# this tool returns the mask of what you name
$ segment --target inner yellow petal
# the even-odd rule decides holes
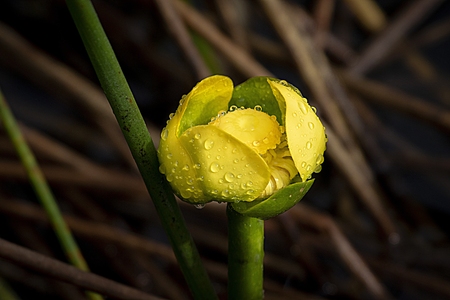
[[[217,127],[231,135],[255,151],[260,154],[264,154],[270,149],[275,149],[280,140],[282,134],[280,128],[280,126],[275,117],[254,109],[237,109],[217,118],[209,124]]]

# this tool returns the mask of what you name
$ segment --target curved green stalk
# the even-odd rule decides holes
[[[241,299],[252,300],[263,299],[263,266],[264,250],[263,246],[264,238],[264,221],[257,218],[243,216],[235,211],[230,204],[227,208],[228,224],[228,295],[228,299]]]
[[[152,199],[164,227],[168,235],[184,276],[193,294],[196,299],[217,299],[214,290],[206,272],[201,262],[200,257],[186,226],[183,217],[170,188],[163,176],[159,171],[159,163],[157,158],[156,151],[141,114],[105,33],[101,25],[91,1],[87,0],[66,0],[67,4],[101,84],[120,126]]]
[[[88,271],[89,269],[86,262],[79,249],[78,246],[62,216],[53,195],[43,174],[32,152],[28,146],[10,109],[0,90],[0,116],[6,131],[12,142],[25,168],[33,188],[34,189],[41,204],[45,209],[57,236],[66,255],[71,264],[82,270]],[[103,299],[100,295],[92,293],[87,293],[91,299]]]

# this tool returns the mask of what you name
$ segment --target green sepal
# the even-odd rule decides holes
[[[280,190],[275,193],[267,199],[250,202],[240,202],[231,204],[235,211],[245,216],[257,218],[265,220],[276,216],[290,209],[300,201],[309,190],[314,182],[314,178],[305,182],[299,182],[291,184]]]
[[[277,99],[274,95],[271,87],[268,82],[268,80],[280,81],[276,79],[268,77],[253,77],[235,87],[232,97],[229,103],[229,107],[234,105],[238,107],[253,108],[256,106],[260,106],[264,112],[270,115],[275,115],[280,125],[284,125],[284,121],[282,117],[283,114]]]

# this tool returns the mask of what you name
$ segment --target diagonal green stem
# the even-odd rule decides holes
[[[91,1],[87,0],[66,0],[67,4],[101,84],[120,126],[145,183],[164,227],[168,235],[184,276],[193,294],[196,299],[217,299],[214,290],[206,272],[201,262],[200,257],[191,236],[187,229],[183,217],[170,188],[164,177],[159,171],[159,164],[155,148],[133,95],[124,76],[111,46],[101,25]]]
[[[32,152],[28,146],[10,109],[0,90],[0,116],[6,131],[12,142],[25,168],[29,178],[41,204],[49,217],[56,234],[68,259],[72,265],[82,270],[88,271],[89,269],[71,233],[60,212],[54,197],[42,172]],[[99,294],[88,293],[90,299],[103,299]]]
[[[227,208],[228,224],[228,238],[229,242],[228,251],[228,299],[241,299],[252,300],[263,299],[263,282],[264,234],[264,221],[257,218],[247,217],[240,214],[233,210],[230,204]]]

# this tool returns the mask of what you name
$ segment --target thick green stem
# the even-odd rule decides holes
[[[228,238],[229,242],[228,251],[228,299],[239,299],[254,300],[263,298],[263,276],[264,238],[264,222],[257,218],[247,217],[235,212],[229,204],[227,209],[228,221]]]
[[[159,171],[159,164],[155,148],[133,95],[124,76],[111,46],[101,25],[91,1],[87,0],[66,0],[67,4],[101,84],[120,126],[159,215],[165,230],[168,235],[184,276],[193,294],[196,299],[216,299],[215,291],[201,262],[200,257],[190,234],[187,229],[183,217],[170,188],[164,177]]]

